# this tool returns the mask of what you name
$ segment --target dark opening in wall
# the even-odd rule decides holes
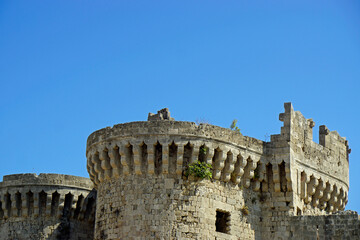
[[[302,214],[302,212],[300,208],[297,208],[297,216],[303,215]]]
[[[15,194],[16,204],[17,212],[17,216],[21,216],[21,209],[22,203],[21,194],[22,193],[18,192]]]
[[[268,190],[269,192],[273,192],[274,190],[273,177],[272,164],[270,163],[266,165],[266,171],[268,186]]]
[[[148,165],[148,159],[147,146],[144,142],[141,146],[140,151],[141,149],[141,169],[143,174],[145,175],[147,173]]]
[[[0,218],[1,220],[4,216],[4,213],[2,207],[2,203],[0,200]]]
[[[81,194],[78,198],[76,206],[74,213],[74,219],[77,219],[80,213],[82,205],[83,205],[84,199],[83,195]]]
[[[169,147],[169,172],[170,174],[174,174],[176,173],[177,161],[177,151],[178,147],[176,146],[174,142],[172,142],[172,143]]]
[[[183,169],[186,169],[190,162],[191,162],[191,158],[193,150],[193,148],[190,144],[190,142],[189,142],[184,146],[183,161]]]
[[[113,175],[121,175],[122,173],[121,154],[120,156],[119,150],[120,150],[118,146],[116,145],[115,145],[112,150],[113,158],[113,163],[110,159],[110,165],[112,165],[113,169]]]
[[[6,202],[6,206],[5,204],[6,208],[9,218],[11,215],[11,194],[7,193],[5,196]]]
[[[70,218],[71,214],[73,200],[73,196],[69,191],[69,193],[65,195],[65,199],[63,212],[63,216],[66,218]]]
[[[46,209],[47,195],[44,191],[41,191],[39,194],[39,214],[40,216],[44,215],[45,216]]]
[[[286,172],[285,167],[286,169],[285,163],[283,160],[282,162],[279,166],[280,180],[281,193],[282,192],[286,192],[287,190],[287,185]]]
[[[225,233],[229,234],[230,230],[230,213],[225,211],[219,210],[217,210],[216,213],[216,224],[215,222],[216,227],[216,231],[219,232]]]
[[[86,219],[87,219],[91,218],[93,213],[93,209],[95,205],[95,199],[91,197],[87,199],[87,203],[85,212],[84,217]]]
[[[56,191],[52,194],[51,209],[51,216],[55,216],[58,214],[57,210],[58,212],[60,198],[60,194]]]
[[[30,190],[27,194],[26,192],[26,202],[27,200],[26,204],[28,211],[28,216],[31,216],[33,214],[34,210],[34,195]]]
[[[155,172],[158,176],[162,171],[162,146],[158,141],[155,146],[155,159],[154,163],[155,167]]]
[[[208,148],[204,145],[202,145],[199,150],[198,160],[201,162],[206,162],[207,152],[208,154]]]
[[[129,142],[129,144],[126,148],[126,159],[128,167],[130,172],[134,172],[134,158],[133,147]]]

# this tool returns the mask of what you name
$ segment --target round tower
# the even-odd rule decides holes
[[[231,130],[207,124],[173,121],[167,109],[160,110],[157,114],[149,114],[148,121],[124,123],[96,131],[88,137],[86,154],[88,172],[97,190],[97,198],[95,224],[95,239],[250,239],[291,239],[290,218],[299,215],[323,215],[344,209],[347,201],[348,183],[348,158],[349,148],[347,142],[335,132],[326,131],[319,144],[312,141],[312,129],[315,124],[311,119],[305,119],[300,112],[293,111],[291,103],[285,103],[285,113],[280,114],[280,120],[285,122],[280,134],[271,136],[271,142],[266,142],[242,135],[237,129]],[[205,172],[211,171],[210,179],[196,177]]]
[[[81,239],[85,240],[93,238],[94,217],[96,193],[92,191],[93,185],[91,181],[86,178],[66,175],[54,174],[17,174],[4,176],[3,180],[0,184],[0,239],[17,239],[21,240],[30,239],[72,239],[77,240]]]
[[[128,239],[143,238],[170,239],[183,238],[204,239],[218,237],[243,236],[243,239],[253,239],[260,219],[260,210],[258,198],[259,185],[255,184],[256,191],[248,190],[251,184],[260,178],[255,171],[263,152],[263,142],[249,137],[244,137],[240,133],[219,127],[205,124],[196,125],[195,123],[164,120],[160,121],[135,122],[117,125],[97,131],[90,135],[87,142],[87,165],[91,180],[95,183],[97,190],[97,196],[95,239]],[[187,166],[198,161],[208,163],[212,166],[212,180],[201,180],[184,174]],[[251,216],[248,211],[250,207],[253,211]]]

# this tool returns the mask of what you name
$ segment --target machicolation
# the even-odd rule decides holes
[[[319,126],[319,144],[312,141],[314,122],[293,109],[291,103],[285,103],[285,111],[278,116],[283,123],[280,134],[272,135],[269,143],[245,136],[239,132],[207,124],[175,121],[166,108],[155,114],[149,114],[148,121],[119,124],[96,131],[88,137],[86,150],[87,168],[91,180],[72,176],[52,174],[25,174],[5,176],[0,186],[0,239],[219,239],[277,240],[294,239],[360,239],[360,221],[357,212],[343,211],[348,200],[349,182],[349,143],[335,131],[330,131],[325,125]],[[187,173],[187,167],[197,164],[211,173],[211,179],[203,179]]]
[[[85,178],[66,175],[54,174],[17,174],[4,176],[3,180],[0,184],[0,239],[88,239],[92,239],[94,223],[96,192],[92,190],[93,186],[92,182]]]

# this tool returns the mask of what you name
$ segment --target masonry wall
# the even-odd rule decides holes
[[[348,183],[348,159],[349,149],[347,141],[335,131],[331,132],[324,126],[320,126],[320,145],[312,141],[312,130],[315,124],[311,119],[307,119],[299,112],[294,111],[291,103],[284,103],[285,111],[278,116],[284,124],[280,134],[272,135],[270,143],[244,136],[238,132],[211,125],[172,121],[168,113],[166,118],[158,117],[147,122],[136,122],[121,124],[99,130],[90,135],[87,142],[87,166],[90,177],[97,188],[99,195],[97,209],[95,239],[111,239],[141,236],[145,238],[236,239],[291,239],[291,218],[296,216],[329,214],[344,209],[347,201]],[[212,179],[200,182],[184,177],[184,173],[189,165],[198,161],[210,164],[212,168]],[[217,231],[218,215],[230,219],[226,230]],[[242,209],[245,205],[250,211],[249,215],[242,215]]]
[[[236,236],[241,236],[245,239],[254,239],[255,233],[259,235],[261,231],[259,227],[261,220],[260,201],[260,184],[258,180],[263,175],[263,171],[258,171],[258,176],[254,176],[262,154],[263,142],[258,140],[243,136],[230,130],[208,125],[202,125],[198,126],[193,123],[183,122],[157,121],[155,122],[140,122],[117,125],[112,128],[107,128],[96,132],[89,137],[87,146],[88,170],[91,178],[97,186],[98,194],[95,235],[97,239],[131,238],[136,236],[162,238],[214,239],[216,237],[222,239],[237,239]],[[197,161],[206,162],[212,166],[212,181],[204,180],[200,182],[184,178],[184,172],[188,165]],[[216,230],[216,217],[217,211],[230,217],[229,233],[222,233]],[[252,213],[243,217],[241,210],[244,206]],[[145,215],[143,220],[140,215]]]
[[[349,151],[348,142],[335,131],[330,132],[324,124],[319,127],[319,143],[313,142],[313,129],[316,123],[311,119],[307,119],[298,111],[294,111],[291,103],[285,103],[285,113],[280,114],[280,119],[285,123],[281,130],[281,135],[289,140],[289,153],[291,169],[292,188],[294,192],[294,204],[296,211],[306,215],[317,214],[323,214],[344,209],[347,202],[347,195],[349,188],[349,166],[348,157]]]
[[[16,174],[5,176],[0,185],[0,239],[12,239],[25,240],[32,239],[36,240],[43,239],[51,239],[84,240],[93,238],[94,220],[95,204],[96,194],[92,189],[93,185],[89,179],[67,175],[53,174]]]
[[[98,188],[98,194],[103,196],[97,203],[95,235],[95,239],[224,239],[259,239],[260,235],[261,214],[258,194],[251,191],[244,191],[231,183],[211,182],[210,180],[182,179],[166,178],[162,176],[149,176],[145,178],[141,176],[129,176],[126,178],[122,178],[101,183]],[[217,211],[228,215],[226,232],[219,232],[216,228]],[[244,210],[245,206],[249,211]]]
[[[298,240],[325,240],[329,239],[334,240],[343,240],[347,239],[351,240],[360,239],[360,223],[359,216],[356,212],[348,211],[340,212],[328,215],[316,216],[295,216],[290,218],[289,221],[291,226],[290,233],[291,239]]]
[[[335,131],[331,131],[324,125],[319,127],[319,144],[313,141],[314,121],[293,110],[291,103],[284,103],[285,111],[278,116],[283,123],[280,134],[271,136],[271,142],[265,142],[243,135],[239,132],[207,124],[174,121],[167,109],[160,110],[157,114],[149,114],[149,121],[120,124],[97,131],[90,135],[87,142],[87,167],[91,180],[79,177],[55,174],[18,174],[5,176],[0,185],[0,239],[141,239],[242,239],[246,240],[325,239],[360,239],[360,222],[358,214],[350,211],[337,212],[345,208],[349,186],[349,143]],[[199,161],[211,165],[212,179],[201,179],[185,173],[188,166]]]
[[[30,239],[35,240],[68,240],[72,239],[81,240],[86,240],[93,239],[93,224],[87,222],[79,221],[71,219],[64,218],[60,219],[47,217],[48,218],[19,218],[15,219],[3,220],[0,223],[0,239],[5,240],[13,239],[22,240],[26,240]]]

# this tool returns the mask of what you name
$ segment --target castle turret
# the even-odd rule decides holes
[[[356,212],[343,211],[347,202],[349,186],[349,156],[350,150],[347,140],[335,131],[331,131],[324,125],[319,126],[319,143],[313,142],[313,129],[316,123],[311,119],[307,119],[299,112],[294,110],[291,103],[284,103],[285,111],[278,116],[283,123],[280,134],[272,135],[269,143],[242,135],[236,126],[231,130],[207,124],[175,121],[167,108],[148,115],[148,121],[124,123],[96,131],[88,137],[86,150],[87,168],[91,179],[57,174],[18,174],[5,176],[0,184],[0,239],[58,239],[77,240],[94,239],[98,240],[113,239],[228,239],[260,240],[274,239],[278,240],[293,239],[358,239],[360,235],[360,218]]]
[[[44,239],[62,239],[77,240],[81,239],[85,240],[93,238],[93,233],[95,206],[96,193],[92,191],[93,185],[89,179],[85,178],[66,175],[54,174],[16,174],[4,176],[3,180],[0,184],[0,239],[31,239],[35,240]]]
[[[98,193],[96,217],[95,239],[110,239],[138,237],[142,238],[151,237],[168,239],[184,237],[213,237],[221,235],[227,235],[231,232],[239,235],[254,236],[255,232],[250,226],[250,222],[259,222],[260,217],[255,214],[250,218],[242,214],[241,209],[247,209],[247,204],[251,205],[254,212],[260,212],[258,201],[252,203],[251,199],[257,197],[260,191],[258,181],[263,178],[264,170],[254,173],[263,154],[263,142],[243,135],[232,130],[206,124],[195,125],[195,123],[164,120],[135,122],[116,125],[111,128],[106,128],[95,132],[89,136],[87,144],[87,164],[90,177],[97,186]],[[199,161],[212,165],[212,180],[189,180],[184,174],[188,166]],[[255,186],[254,192],[251,184]]]
[[[137,238],[176,239],[184,238],[195,239],[286,239],[297,233],[290,226],[290,218],[302,215],[324,215],[344,209],[347,200],[348,186],[348,158],[349,148],[346,140],[334,132],[326,131],[324,126],[320,126],[320,145],[312,141],[312,130],[316,123],[311,119],[305,119],[301,113],[294,111],[291,103],[285,103],[285,111],[279,117],[284,123],[280,134],[271,136],[271,142],[266,142],[242,135],[240,132],[211,125],[175,121],[166,108],[155,114],[149,114],[149,121],[124,123],[98,130],[89,136],[86,151],[88,172],[98,191],[96,211],[95,239],[126,239]],[[206,176],[202,180],[199,176]]]

